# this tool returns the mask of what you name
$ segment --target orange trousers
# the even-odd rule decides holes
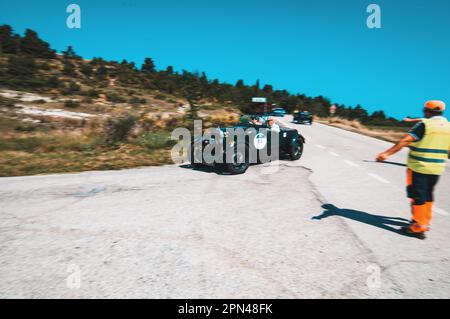
[[[412,223],[410,227],[411,231],[418,233],[429,231],[429,227],[432,219],[433,199],[433,194],[434,188],[440,176],[421,174],[408,169],[407,172],[407,182],[408,196],[411,200],[412,214]]]

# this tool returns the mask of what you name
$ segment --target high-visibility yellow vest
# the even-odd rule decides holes
[[[422,174],[439,175],[444,173],[448,157],[448,153],[450,148],[450,124],[447,119],[441,116],[437,116],[429,119],[424,119],[423,122],[425,125],[425,135],[421,140],[410,144],[410,150],[408,158],[408,166],[411,170]]]

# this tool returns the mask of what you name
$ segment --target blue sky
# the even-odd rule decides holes
[[[254,84],[257,78],[264,84],[268,83],[279,89],[286,89],[293,93],[304,93],[311,96],[324,95],[334,102],[355,106],[360,104],[370,111],[382,109],[389,115],[397,117],[420,115],[424,101],[428,99],[441,99],[450,104],[450,1],[444,0],[374,0],[370,1],[352,0],[320,0],[312,1],[290,0],[229,0],[225,1],[207,0],[121,0],[113,1],[75,0],[5,1],[0,2],[0,24],[9,24],[21,35],[27,27],[33,29],[57,50],[62,50],[72,44],[77,53],[86,58],[97,56],[117,60],[126,59],[140,64],[146,56],[153,57],[159,70],[171,64],[178,70],[205,71],[209,77],[232,83],[241,78],[248,84]],[[78,30],[66,28],[66,6],[72,2],[80,5],[82,12],[82,28]],[[371,2],[382,6],[382,29],[368,29],[366,8]]]

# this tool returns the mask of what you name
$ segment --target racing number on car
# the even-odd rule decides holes
[[[266,146],[267,142],[267,138],[263,133],[259,133],[255,136],[254,141],[254,145],[257,150],[261,150],[262,149]]]

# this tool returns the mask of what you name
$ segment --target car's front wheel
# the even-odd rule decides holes
[[[232,158],[232,162],[228,163],[225,163],[224,166],[229,173],[234,175],[241,174],[245,173],[248,168],[250,164],[249,157],[249,148],[247,145],[242,149],[236,147],[233,154]]]
[[[298,141],[292,145],[291,146],[289,154],[292,161],[299,160],[301,157],[303,153],[303,143],[302,143]]]

